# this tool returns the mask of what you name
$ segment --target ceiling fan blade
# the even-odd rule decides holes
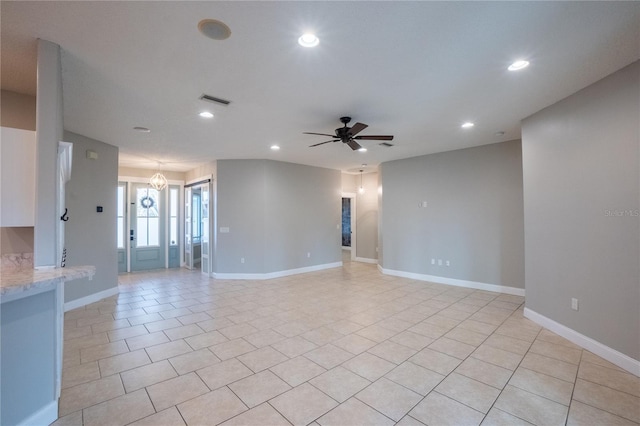
[[[303,132],[303,134],[315,135],[319,135],[326,136],[334,138],[337,136],[335,135],[321,133]]]
[[[360,146],[355,140],[351,139],[347,142],[346,142],[349,147],[351,147],[352,150],[357,150],[361,148],[361,144]]]
[[[315,144],[308,146],[310,147],[314,147],[325,144],[331,142],[336,142],[339,140],[335,139],[337,140],[331,140]]]
[[[388,135],[361,135],[363,136],[358,136],[354,137],[354,139],[361,140],[380,140],[387,141],[393,140],[394,136]]]
[[[366,128],[368,127],[368,125],[358,122],[354,124],[349,131],[351,134],[353,136],[360,132]]]

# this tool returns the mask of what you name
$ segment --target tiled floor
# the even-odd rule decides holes
[[[203,278],[199,272],[173,270],[120,276],[120,294],[66,314],[63,386],[57,425],[278,425],[393,425],[539,424],[631,425],[640,423],[640,379],[523,318],[523,298],[380,275],[374,265],[346,262],[345,267],[266,281],[228,281]]]

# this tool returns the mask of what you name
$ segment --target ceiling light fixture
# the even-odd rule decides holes
[[[298,42],[301,46],[306,47],[314,47],[318,46],[319,42],[319,40],[314,34],[308,33],[306,33],[299,37]]]
[[[509,72],[510,71],[518,71],[523,69],[529,66],[529,62],[525,60],[518,60],[514,62],[508,67]]]
[[[279,146],[274,144],[275,145],[273,145],[269,148],[274,151],[276,151],[280,150],[280,147]]]
[[[367,148],[363,147],[362,147],[357,150],[360,152],[367,152]]]
[[[214,116],[214,114],[210,112],[206,111],[204,111],[199,113],[200,117],[207,118],[213,118]]]
[[[133,127],[133,129],[139,132],[144,133],[149,133],[150,131],[151,130],[145,127],[135,126],[137,127]]]
[[[462,124],[461,127],[467,129],[465,128],[470,128],[474,127],[474,123],[472,122],[466,122]]]
[[[359,190],[358,189],[359,194],[364,194],[365,191],[363,187],[363,169],[360,169],[360,175],[361,179]]]
[[[162,173],[158,172],[155,174],[150,178],[149,185],[153,188],[159,191],[161,191],[167,187],[168,182],[166,178]]]

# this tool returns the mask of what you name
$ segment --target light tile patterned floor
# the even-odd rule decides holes
[[[345,267],[266,281],[228,281],[203,278],[199,272],[173,270],[121,275],[119,295],[65,314],[65,340],[63,384],[58,425],[287,425],[291,424],[356,425],[570,424],[640,424],[640,379],[523,318],[523,298],[380,275],[374,265],[345,262]]]

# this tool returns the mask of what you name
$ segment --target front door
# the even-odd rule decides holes
[[[130,245],[130,271],[136,271],[165,268],[165,220],[164,191],[158,191],[152,188],[148,184],[134,183],[131,186],[130,210],[131,214]]]

